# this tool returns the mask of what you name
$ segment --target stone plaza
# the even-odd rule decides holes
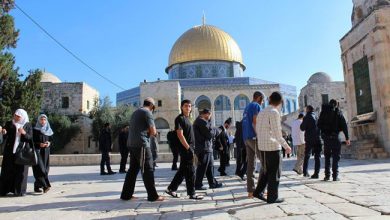
[[[185,186],[184,181],[179,190],[182,194],[182,198],[172,198],[166,195],[166,201],[160,202],[148,202],[140,174],[136,186],[136,200],[128,201],[123,201],[119,199],[125,175],[99,176],[99,166],[56,166],[51,169],[50,177],[53,188],[46,194],[42,195],[33,193],[33,179],[31,169],[30,172],[27,195],[23,197],[6,197],[0,198],[0,219],[100,219],[219,219],[313,219],[317,220],[324,219],[328,220],[349,219],[359,220],[382,219],[390,219],[390,160],[341,160],[341,182],[325,182],[320,179],[314,180],[298,176],[291,170],[295,162],[295,158],[284,160],[280,189],[280,196],[286,199],[285,203],[269,205],[257,199],[247,199],[246,182],[235,176],[217,177],[224,187],[198,192],[205,195],[205,199],[200,201],[188,200],[185,195]],[[159,163],[155,173],[157,191],[162,194],[172,179],[174,174],[170,169],[170,163]],[[235,164],[232,163],[228,170],[229,175],[234,173]],[[119,169],[116,164],[114,168]]]

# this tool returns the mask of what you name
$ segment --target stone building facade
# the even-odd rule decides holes
[[[98,148],[95,141],[93,141],[91,132],[92,120],[88,117],[88,113],[92,110],[95,100],[99,100],[99,92],[94,88],[83,82],[62,82],[59,78],[52,74],[47,72],[43,73],[41,81],[43,89],[43,100],[41,108],[43,112],[53,112],[70,116],[76,117],[75,123],[80,126],[80,133],[75,137],[58,153],[98,153]]]
[[[330,99],[335,99],[339,104],[340,108],[343,112],[344,116],[347,118],[348,113],[347,106],[346,94],[345,89],[345,81],[333,81],[329,75],[325,73],[321,72],[317,72],[311,76],[307,82],[307,85],[302,88],[299,97],[299,107],[301,111],[304,111],[306,105],[311,105],[318,114],[321,110],[322,104],[329,103]]]
[[[140,106],[143,99],[149,96],[154,98],[158,107],[155,113],[156,124],[160,135],[159,142],[165,142],[165,132],[174,128],[174,119],[180,112],[180,101],[187,98],[193,102],[193,118],[197,117],[200,109],[209,108],[213,112],[212,126],[220,126],[227,118],[232,117],[233,121],[238,121],[242,119],[243,110],[252,99],[253,93],[257,90],[261,91],[268,97],[273,91],[279,91],[283,94],[285,101],[282,112],[287,114],[297,110],[296,88],[294,86],[243,76],[245,69],[240,48],[231,36],[219,28],[205,24],[191,28],[186,32],[174,43],[169,56],[168,65],[165,70],[168,76],[168,80],[160,80],[153,82],[142,82],[140,86],[117,94],[117,106],[122,104]]]
[[[390,0],[354,0],[354,6],[352,16],[352,29],[340,40],[342,55],[341,54],[344,71],[344,78],[346,83],[349,114],[349,119],[351,123],[353,144],[351,154],[354,157],[361,158],[384,157],[389,156],[390,148],[390,39]]]

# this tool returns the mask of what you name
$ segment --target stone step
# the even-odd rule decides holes
[[[386,152],[381,152],[383,153],[377,153],[375,154],[375,158],[382,159],[389,158],[390,156],[390,154]]]
[[[372,148],[372,152],[375,153],[386,153],[385,149],[380,147],[374,147],[376,148]]]
[[[372,159],[376,156],[375,155],[371,153],[367,154],[356,154],[355,158],[359,160]]]

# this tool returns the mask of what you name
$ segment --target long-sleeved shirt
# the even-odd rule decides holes
[[[281,150],[282,147],[286,149],[286,148],[290,147],[285,140],[282,135],[281,121],[281,117],[279,112],[276,108],[269,104],[263,111],[258,114],[256,121],[256,132],[257,136],[258,148],[261,151],[276,151]]]
[[[300,126],[302,124],[302,120],[297,119],[292,122],[291,130],[292,128],[292,133],[291,133],[293,145],[295,146],[305,144],[304,133],[304,131],[301,131]]]

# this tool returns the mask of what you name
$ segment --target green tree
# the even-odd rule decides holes
[[[112,104],[108,96],[107,96],[102,100],[96,99],[94,103],[93,109],[91,110],[90,114],[90,118],[93,119],[92,128],[92,132],[93,138],[96,142],[97,141],[99,136],[100,131],[105,123],[109,123],[112,125],[114,122],[114,114]]]
[[[71,140],[73,138],[81,131],[80,126],[79,126],[67,116],[54,113],[52,113],[48,115],[48,117],[49,121],[54,133],[53,136],[53,145],[51,146],[51,150],[52,152],[56,152],[64,148]]]
[[[135,109],[134,107],[130,107],[126,105],[121,105],[115,108],[114,117],[114,122],[112,126],[113,137],[115,138],[119,135],[120,129],[128,125],[129,125],[130,120],[133,113]]]
[[[10,53],[10,49],[16,48],[16,45],[19,34],[19,30],[16,30],[14,24],[14,18],[9,13],[10,10],[14,8],[14,0],[0,0],[0,124],[4,124],[6,121],[11,119],[14,111],[19,108],[24,108],[28,113],[31,118],[35,118],[39,112],[41,106],[42,92],[42,87],[40,83],[42,71],[38,70],[30,71],[28,76],[23,80],[18,79],[24,75],[18,74],[18,68],[15,68],[15,57]]]

